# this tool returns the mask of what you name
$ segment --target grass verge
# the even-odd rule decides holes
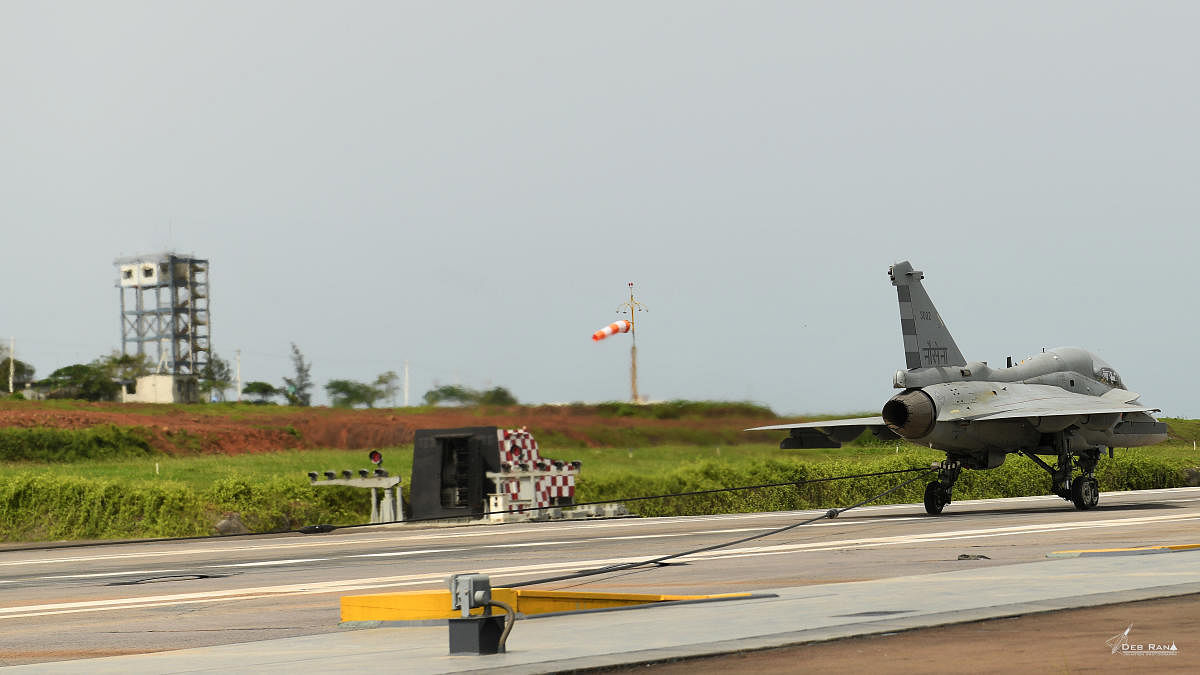
[[[325,450],[230,456],[148,457],[53,463],[8,462],[0,476],[0,540],[9,541],[136,538],[213,535],[216,522],[229,513],[237,513],[251,531],[264,532],[320,523],[345,525],[367,522],[370,508],[364,491],[343,487],[310,486],[305,472],[365,468],[369,465],[364,452]],[[544,450],[547,456],[585,461],[576,501],[614,501],[625,498],[771,483],[792,483],[817,478],[927,466],[943,457],[940,452],[888,443],[817,451],[780,451],[772,445],[708,448],[677,446],[644,448]],[[846,506],[900,483],[912,475],[900,475],[635,502],[629,504],[631,512],[650,516],[786,510]],[[1114,460],[1103,459],[1097,473],[1103,490],[1129,490],[1183,486],[1200,463],[1189,444],[1173,444],[1119,452]],[[964,472],[955,489],[955,499],[990,498],[1048,494],[1048,477],[1028,460],[1012,457],[998,470]],[[411,448],[384,449],[386,468],[408,481],[411,469]],[[887,496],[886,503],[920,502],[924,479]]]

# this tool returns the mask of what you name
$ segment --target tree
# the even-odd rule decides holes
[[[212,352],[209,359],[198,374],[198,390],[207,397],[213,392],[218,392],[219,400],[225,400],[224,391],[232,386],[232,372],[228,362],[220,358],[216,353]]]
[[[383,397],[384,392],[372,385],[350,380],[339,379],[330,381],[324,386],[334,406],[339,407],[352,407],[359,404],[373,407],[376,401]]]
[[[242,392],[247,395],[256,397],[256,403],[269,403],[270,399],[283,393],[279,389],[268,383],[260,381],[251,381],[244,384]]]
[[[445,402],[463,405],[475,403],[474,392],[464,387],[456,385],[443,385],[427,392],[423,395],[423,399],[427,405],[437,405]]]
[[[108,400],[114,398],[122,385],[114,380],[99,361],[88,364],[76,364],[57,369],[42,382],[49,385],[49,398],[77,398],[91,401]]]
[[[519,402],[506,388],[500,387],[495,388],[481,392],[478,397],[478,403],[486,405],[515,405]]]
[[[301,406],[311,406],[311,392],[312,382],[310,377],[311,363],[305,361],[303,355],[295,344],[291,342],[292,354],[292,360],[295,371],[295,378],[283,378],[285,385],[283,392],[290,405]]]
[[[514,405],[518,403],[517,399],[505,388],[499,387],[484,391],[480,391],[457,385],[443,385],[425,393],[423,397],[427,405],[437,405],[444,402],[465,405]]]
[[[387,371],[376,378],[374,385],[381,393],[381,398],[387,399],[392,407],[396,407],[396,395],[399,390],[398,382],[400,377],[393,371]]]
[[[14,388],[18,384],[22,384],[33,381],[35,370],[34,366],[18,359],[14,359],[4,354],[2,362],[0,360],[0,386],[6,389],[11,369]]]
[[[115,350],[107,356],[101,357],[95,360],[92,365],[102,369],[109,377],[121,382],[131,382],[142,376],[147,375],[153,372],[154,366],[148,354],[125,354]]]

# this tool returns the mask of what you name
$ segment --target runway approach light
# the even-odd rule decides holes
[[[318,480],[320,474],[314,471],[307,472],[312,486],[320,487],[344,486],[369,490],[371,503],[370,524],[397,522],[403,521],[401,485],[400,477],[391,478],[386,470],[375,469],[373,476],[369,469],[357,469],[358,478],[353,470],[344,469],[339,472],[333,470],[323,471],[324,477],[328,480]]]
[[[369,455],[369,458],[372,463],[376,465],[380,465],[382,463],[383,457],[381,453],[376,450],[372,450]]]

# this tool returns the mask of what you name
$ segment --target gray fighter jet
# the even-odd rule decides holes
[[[895,372],[892,386],[903,391],[885,402],[880,416],[758,427],[753,430],[789,430],[791,434],[780,443],[782,449],[838,447],[869,429],[883,439],[902,438],[946,452],[947,459],[938,464],[938,479],[928,484],[923,498],[927,513],[937,515],[951,502],[951,489],[962,469],[991,469],[1001,466],[1009,452],[1023,454],[1050,473],[1053,492],[1085,511],[1097,505],[1100,494],[1094,472],[1103,450],[1112,448],[1151,445],[1167,439],[1167,426],[1149,414],[1159,410],[1138,404],[1139,394],[1130,392],[1116,371],[1096,355],[1074,346],[1045,350],[1014,365],[1010,356],[1006,368],[991,368],[984,362],[966,362],[921,283],[924,275],[905,260],[889,267],[889,276],[897,291],[907,369]],[[1052,457],[1053,466],[1040,456]]]

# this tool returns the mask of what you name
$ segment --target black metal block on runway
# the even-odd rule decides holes
[[[488,494],[496,491],[496,486],[486,476],[487,471],[500,472],[500,455],[497,428],[493,427],[468,427],[449,429],[420,429],[415,431],[413,464],[410,494],[413,517],[417,519],[479,517],[486,513]]]
[[[469,654],[478,655],[500,653],[499,640],[504,628],[505,615],[477,616],[465,618],[449,618],[449,655]]]

